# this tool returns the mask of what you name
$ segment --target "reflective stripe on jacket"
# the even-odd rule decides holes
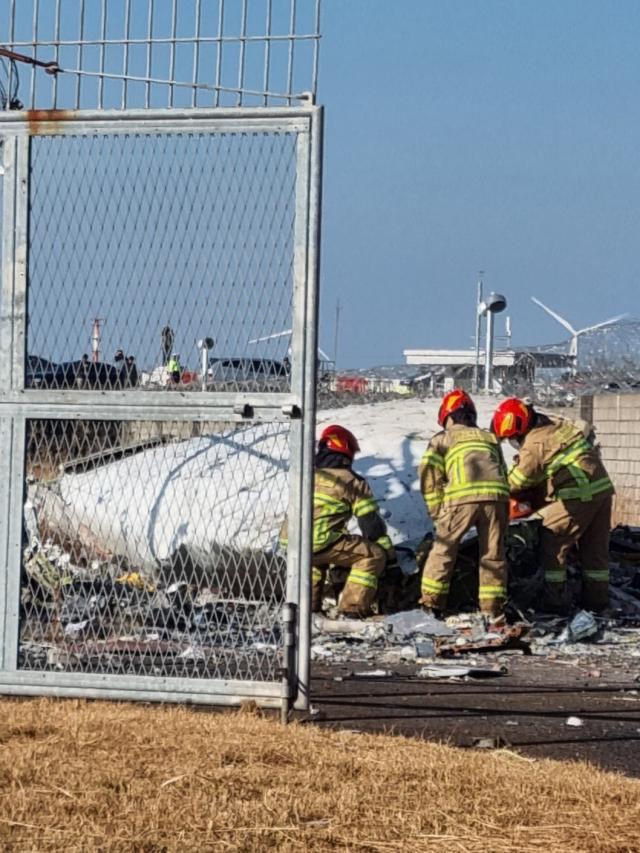
[[[588,502],[598,495],[614,492],[613,485],[601,460],[598,452],[585,437],[585,429],[566,419],[547,417],[545,423],[530,430],[525,437],[521,446],[517,463],[510,469],[508,476],[511,492],[518,493],[547,481],[547,497],[552,500],[577,500]]]
[[[379,507],[367,482],[348,468],[332,469],[316,469],[314,481],[313,544],[314,553],[325,549],[346,532],[346,525],[352,515],[359,519],[372,513],[378,513]]]
[[[430,442],[422,458],[419,471],[421,490],[430,514],[435,517],[444,505],[471,503],[482,501],[507,501],[509,491],[506,476],[506,468],[497,438],[489,431],[476,427],[453,424],[435,435]]]
[[[378,515],[379,506],[366,480],[356,474],[349,468],[319,468],[315,470],[313,504],[313,552],[317,553],[327,548],[347,532],[347,523],[353,515],[357,519],[365,537],[378,542],[388,553],[393,554],[393,546],[387,534],[384,522]],[[280,542],[285,548],[287,544],[286,521],[280,534]]]

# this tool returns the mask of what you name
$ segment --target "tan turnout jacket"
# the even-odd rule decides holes
[[[589,503],[596,495],[613,493],[613,486],[598,452],[586,438],[592,433],[592,426],[583,421],[578,423],[565,419],[547,416],[551,422],[533,428],[524,437],[517,461],[508,472],[508,479],[511,492],[516,493],[530,489],[546,480],[548,500],[578,500]]]
[[[491,501],[507,502],[509,491],[506,476],[506,468],[498,439],[488,430],[456,424],[451,424],[432,438],[422,458],[419,469],[421,490],[430,515],[434,518],[448,505],[474,503]]]
[[[359,520],[368,515],[379,512],[378,504],[367,481],[348,468],[317,468],[314,475],[313,516],[313,552],[318,553],[329,547],[347,532],[347,524],[352,516]],[[379,523],[380,532],[385,533],[375,541],[388,552],[392,551],[392,543],[387,534],[384,522],[380,518]],[[281,544],[286,545],[287,540],[286,521],[280,535]]]
[[[314,491],[313,534],[313,549],[315,553],[326,548],[346,532],[346,525],[352,515],[357,519],[379,510],[378,504],[367,481],[347,468],[320,468],[315,471]],[[379,543],[386,549],[392,547],[386,536]]]

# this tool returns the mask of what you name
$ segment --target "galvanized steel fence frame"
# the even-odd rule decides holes
[[[310,599],[311,506],[314,440],[323,113],[321,106],[298,107],[165,110],[0,112],[0,136],[3,145],[2,306],[0,321],[0,476],[0,692],[9,694],[93,697],[232,705],[251,698],[266,707],[281,708],[284,717],[290,708],[305,710],[309,703]],[[293,326],[291,340],[291,387],[288,393],[215,392],[197,391],[181,395],[152,390],[141,395],[134,391],[50,390],[26,388],[28,278],[30,147],[34,136],[97,134],[162,134],[189,133],[296,133],[296,182],[293,272]],[[26,423],[37,418],[84,420],[166,420],[192,422],[202,420],[290,422],[289,515],[291,519],[287,557],[286,601],[282,613],[284,659],[281,682],[197,679],[19,670],[18,664],[20,588],[25,490]]]

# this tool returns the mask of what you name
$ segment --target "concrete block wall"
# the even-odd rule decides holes
[[[616,488],[616,495],[614,500],[613,523],[640,526],[640,394],[608,394],[580,398],[580,416],[594,424],[603,459]]]

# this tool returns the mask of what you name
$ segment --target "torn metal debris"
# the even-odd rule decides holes
[[[61,545],[35,538],[24,553],[21,599],[21,633],[18,664],[22,670],[50,670],[74,672],[202,677],[242,677],[242,671],[262,671],[266,677],[278,676],[282,665],[282,635],[279,601],[241,600],[221,595],[220,589],[208,585],[204,576],[198,585],[195,573],[190,579],[166,583],[161,575],[153,579],[146,573],[120,559],[95,560],[89,565],[77,565]]]
[[[20,661],[21,668],[71,671],[233,677],[232,673],[256,664],[273,673],[281,668],[282,639],[277,602],[239,600],[215,580],[216,572],[201,571],[183,547],[154,572],[108,554],[87,564],[77,560],[69,541],[41,540],[28,503],[24,513],[32,544],[24,551]],[[640,659],[640,536],[635,528],[616,528],[612,533],[611,597],[612,613],[604,619],[580,609],[570,619],[536,613],[532,606],[524,606],[542,581],[537,561],[537,525],[523,522],[510,527],[511,608],[518,618],[515,624],[498,628],[477,612],[464,612],[474,599],[476,537],[472,534],[464,541],[452,586],[461,612],[442,620],[416,606],[419,573],[402,577],[403,608],[367,620],[335,618],[335,598],[325,599],[325,613],[313,614],[311,660],[328,665],[354,665],[369,677],[391,676],[397,670],[423,678],[475,678],[504,676],[509,654],[531,654],[548,658],[580,661],[587,673],[599,672],[604,660]]]

